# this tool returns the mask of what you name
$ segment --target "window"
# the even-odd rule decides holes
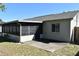
[[[59,32],[60,30],[60,24],[52,24],[52,32]]]
[[[55,32],[55,24],[52,24],[52,32]]]

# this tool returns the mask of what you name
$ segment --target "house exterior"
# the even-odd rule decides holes
[[[0,18],[0,37],[2,34],[2,24],[4,23]]]
[[[2,32],[6,35],[3,36],[8,35],[9,38],[19,42],[23,42],[35,39],[39,39],[39,40],[43,38],[44,39],[54,40],[68,42],[74,42],[74,29],[75,27],[79,27],[79,12],[77,11],[71,11],[62,13],[56,14],[54,14],[42,16],[31,18],[22,20],[18,20],[10,22],[3,24]]]
[[[37,40],[42,32],[42,22],[40,21],[28,21],[24,20],[26,21],[22,20],[24,21],[20,20],[22,21],[17,20],[15,21],[9,22],[2,25],[2,30],[4,38],[6,35],[8,38],[18,42],[23,42],[31,40],[36,38]]]
[[[0,25],[0,34],[2,31],[2,22]]]

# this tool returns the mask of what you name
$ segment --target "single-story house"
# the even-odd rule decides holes
[[[15,40],[19,42],[23,42],[35,39],[43,39],[41,38],[45,39],[54,40],[68,42],[74,42],[74,29],[75,27],[79,27],[79,11],[70,11],[61,13],[55,14],[53,14],[42,16],[32,18],[21,20],[12,21],[7,23],[3,24],[2,28],[2,32],[8,35],[8,38]]]
[[[2,33],[2,24],[4,24],[4,23],[0,18],[0,37]]]

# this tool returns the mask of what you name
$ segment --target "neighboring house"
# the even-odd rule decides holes
[[[1,19],[0,22],[0,37],[2,33],[2,24],[4,23]]]
[[[54,14],[42,16],[31,18],[30,19],[18,20],[10,22],[3,24],[3,33],[8,34],[8,37],[14,40],[21,42],[29,41],[30,40],[44,38],[45,39],[54,40],[68,42],[74,42],[74,28],[79,26],[79,12],[77,11],[68,11],[70,12],[65,12],[57,14]]]

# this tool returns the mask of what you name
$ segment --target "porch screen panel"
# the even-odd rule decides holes
[[[5,31],[7,34],[7,26],[5,26]]]
[[[30,26],[30,35],[35,34],[37,32],[38,26]]]
[[[20,26],[16,26],[16,34],[20,35]]]
[[[3,28],[4,34],[6,31],[6,26],[4,26]]]
[[[38,26],[22,26],[22,35],[30,35],[35,34],[38,28]]]
[[[17,25],[13,25],[12,28],[12,34],[19,35],[20,35],[20,27]]]
[[[5,33],[5,26],[2,26],[2,32]]]
[[[22,26],[22,35],[28,35],[29,34],[28,30],[28,26]]]

